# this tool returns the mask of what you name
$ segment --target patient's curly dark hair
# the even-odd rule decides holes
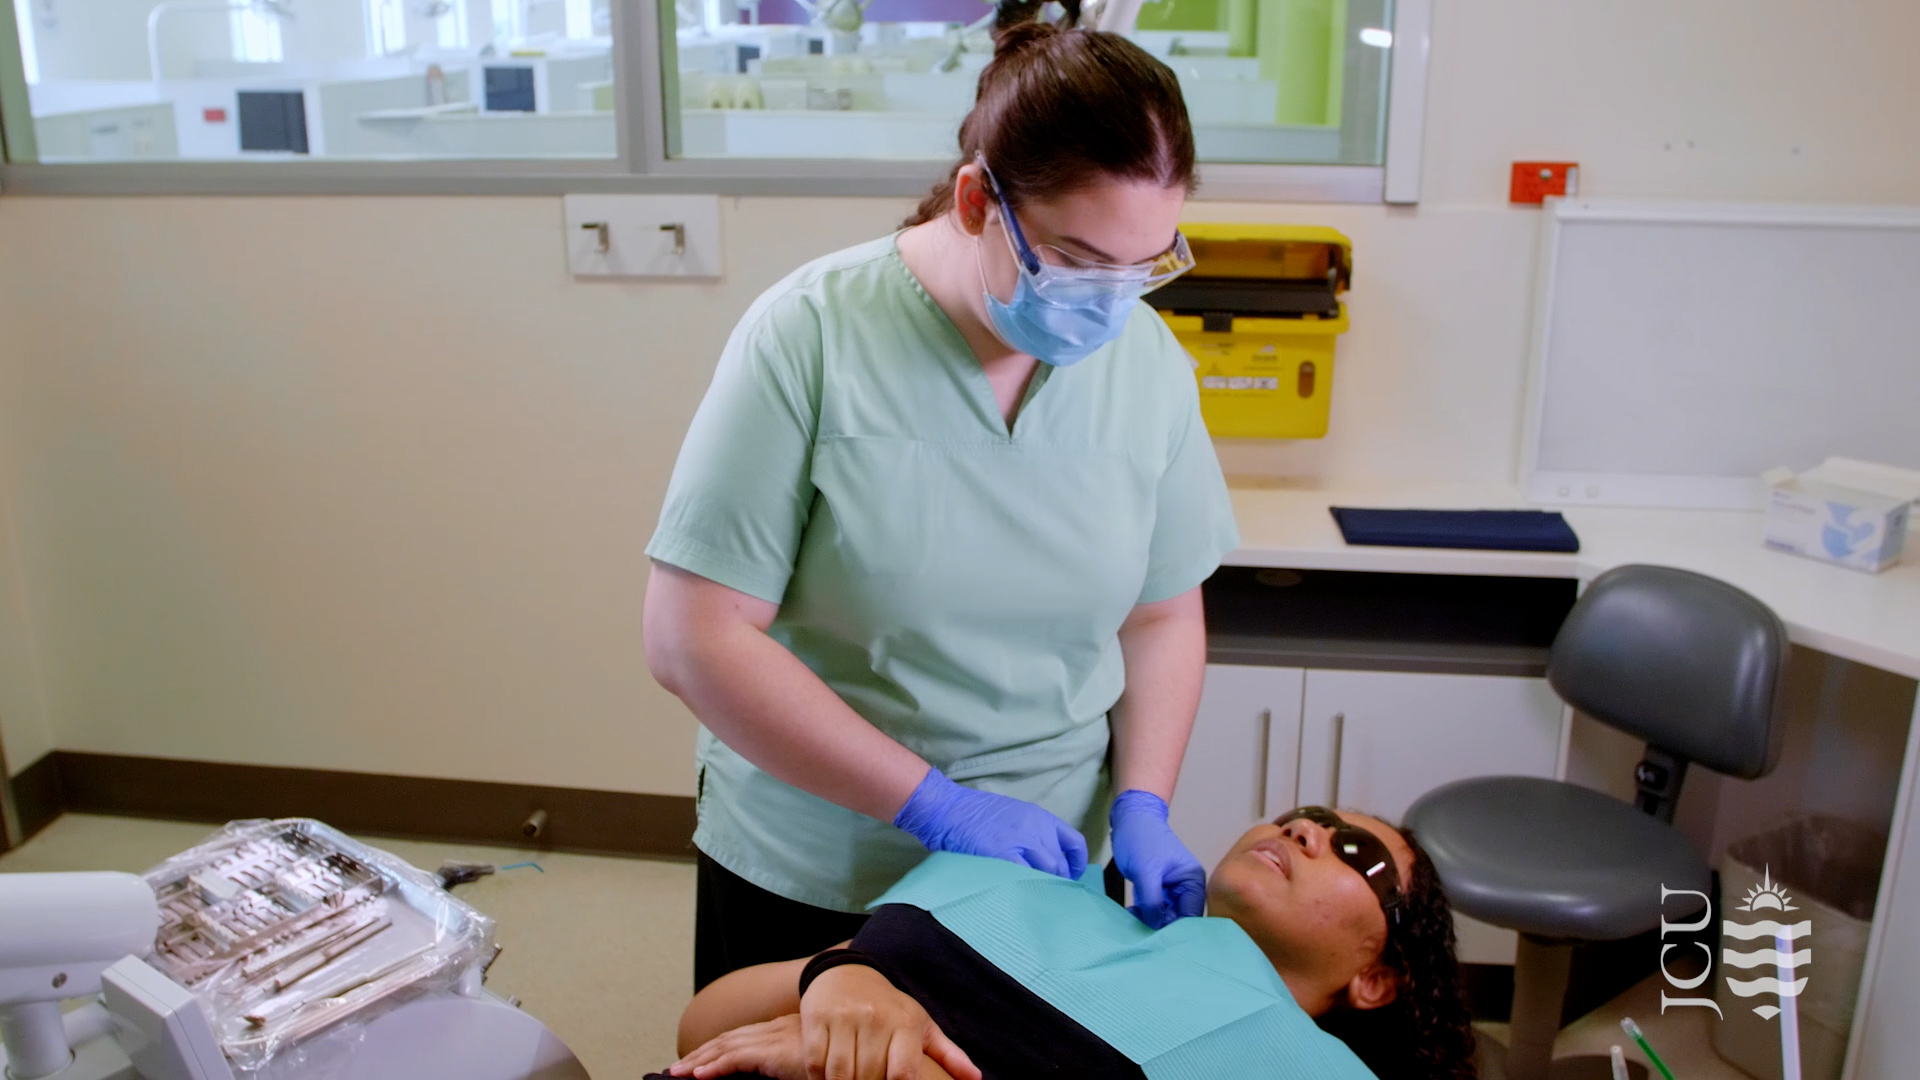
[[[1344,1041],[1381,1080],[1476,1080],[1475,1039],[1455,952],[1455,937],[1451,910],[1432,862],[1409,829],[1398,829],[1413,851],[1412,872],[1396,918],[1391,917],[1381,960],[1400,975],[1396,998],[1390,1005],[1366,1011],[1339,1004],[1316,1021],[1322,1029]]]

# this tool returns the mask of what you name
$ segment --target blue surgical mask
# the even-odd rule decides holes
[[[1045,296],[1035,284],[1034,275],[1021,266],[1011,301],[1004,302],[985,290],[986,309],[993,332],[1009,346],[1057,368],[1073,365],[1120,336],[1138,300],[1134,294],[1100,286],[1080,286],[1070,291],[1050,288]]]
[[[1026,240],[1006,198],[988,170],[999,206],[1002,226],[1015,259],[1018,274],[1012,299],[1003,302],[986,289],[982,270],[986,310],[992,331],[1007,345],[1058,368],[1073,365],[1121,335],[1141,296],[1167,282],[1194,265],[1184,238],[1176,233],[1174,246],[1153,262],[1123,267],[1095,263],[1049,248],[1055,262],[1044,261]]]

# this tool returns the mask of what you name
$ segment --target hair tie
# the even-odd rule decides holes
[[[812,983],[821,975],[832,968],[849,965],[865,966],[880,972],[884,978],[886,973],[867,955],[853,948],[839,948],[825,951],[814,956],[803,969],[798,981],[799,993],[803,997]]]

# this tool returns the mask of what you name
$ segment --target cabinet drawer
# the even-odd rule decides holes
[[[1300,804],[1336,805],[1366,811],[1397,823],[1418,796],[1451,781],[1485,775],[1553,776],[1557,763],[1564,707],[1542,678],[1427,674],[1211,664],[1169,816],[1174,829],[1209,871],[1248,827]],[[1460,960],[1477,963],[1512,963],[1515,935],[1457,916]]]
[[[1356,808],[1397,822],[1420,795],[1454,780],[1487,775],[1552,776],[1557,762],[1563,707],[1544,679],[1507,677],[1315,670],[1305,675],[1298,794],[1299,801]]]
[[[1170,810],[1170,824],[1209,872],[1244,831],[1257,821],[1270,820],[1296,803],[1294,790],[1304,672],[1298,669],[1261,666],[1209,665],[1198,711]]]
[[[1556,770],[1564,707],[1543,678],[1313,670],[1305,674],[1297,800],[1353,808],[1399,823],[1412,803],[1428,791],[1456,780],[1488,775],[1522,775],[1551,778]],[[1457,954],[1462,962],[1512,964],[1518,939],[1514,934],[1456,914]]]

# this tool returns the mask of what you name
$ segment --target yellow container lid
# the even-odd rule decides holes
[[[1275,280],[1327,280],[1331,274],[1336,294],[1351,285],[1352,247],[1350,239],[1337,230],[1326,226],[1194,223],[1180,226],[1197,261],[1192,275],[1208,278],[1245,278]]]
[[[1231,333],[1238,335],[1259,335],[1292,337],[1309,336],[1335,336],[1345,333],[1351,324],[1345,308],[1342,304],[1336,318],[1323,318],[1311,315],[1290,319],[1237,317],[1233,319]],[[1162,312],[1162,318],[1169,328],[1178,336],[1207,334],[1203,316],[1183,315]]]

